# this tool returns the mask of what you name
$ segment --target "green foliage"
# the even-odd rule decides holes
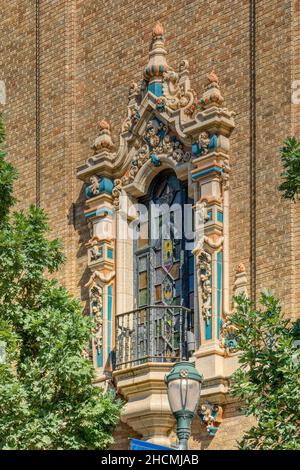
[[[300,142],[294,137],[289,137],[284,141],[284,146],[280,149],[281,159],[283,164],[284,170],[281,174],[283,181],[280,185],[279,189],[282,193],[283,197],[295,201],[299,199],[300,189]]]
[[[261,308],[254,308],[251,302],[242,296],[235,298],[236,309],[231,318],[232,323],[239,329],[237,334],[240,368],[232,375],[231,394],[241,400],[245,406],[245,414],[256,418],[257,422],[243,437],[239,445],[242,450],[285,450],[300,449],[300,356],[293,343],[295,339],[294,334],[295,325],[282,317],[280,303],[268,291],[261,295]]]
[[[93,324],[90,318],[83,316],[80,302],[74,299],[55,280],[49,280],[45,274],[56,272],[64,260],[59,241],[47,239],[48,225],[44,212],[32,206],[27,213],[19,212],[11,213],[13,184],[16,174],[11,165],[5,161],[5,150],[1,152],[0,171],[1,208],[0,213],[0,341],[6,344],[6,359],[0,362],[0,449],[105,449],[112,443],[112,433],[118,421],[122,403],[111,393],[106,393],[93,385],[94,371],[92,364],[81,354],[89,343]],[[2,148],[4,150],[4,133],[2,119],[0,115],[0,132]]]

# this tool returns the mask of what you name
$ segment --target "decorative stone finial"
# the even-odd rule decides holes
[[[184,60],[180,63],[179,73],[175,72],[167,63],[166,57],[167,53],[164,44],[164,29],[159,20],[155,25],[152,31],[152,41],[149,54],[149,60],[144,72],[144,82],[146,85],[146,89],[152,93],[157,97],[156,108],[159,112],[164,113],[168,107],[172,112],[182,108],[187,116],[192,116],[196,107],[196,93],[191,89],[189,75],[189,66],[188,61]]]
[[[241,263],[237,266],[236,271],[236,273],[234,286],[233,290],[235,296],[242,295],[244,295],[247,299],[248,297],[247,284],[247,280],[246,269],[243,263]]]
[[[152,33],[153,39],[162,38],[164,34],[164,29],[160,21],[157,21],[157,22],[154,27],[152,31]]]
[[[113,187],[113,183],[112,180],[107,177],[100,177],[96,175],[92,175],[89,180],[89,183],[87,184],[85,192],[86,192],[86,196],[88,199],[97,196],[102,193],[112,194]]]
[[[222,421],[223,411],[222,407],[216,404],[207,403],[207,404],[202,404],[198,413],[201,422],[206,425],[207,431],[210,436],[214,436],[218,430],[219,427]]]
[[[103,119],[99,122],[99,126],[101,130],[107,129],[105,130],[110,130],[110,124],[104,119]]]
[[[215,106],[222,106],[224,102],[224,98],[222,96],[220,92],[219,79],[213,68],[213,70],[207,75],[207,83],[205,87],[205,91],[202,97],[199,101],[201,108],[206,109]]]
[[[219,84],[219,79],[214,70],[214,68],[207,76],[207,78],[210,83],[214,83]]]
[[[114,146],[111,138],[110,125],[105,119],[103,119],[99,122],[99,126],[100,130],[99,135],[96,139],[92,147],[95,153],[96,154],[97,154],[103,151],[110,152],[113,150]]]
[[[153,92],[156,96],[162,96],[162,88],[161,84],[163,75],[169,68],[166,61],[166,56],[167,52],[164,46],[164,36],[163,38],[164,31],[163,27],[160,22],[157,22],[152,31],[152,41],[149,54],[149,59],[148,64],[145,69],[144,78],[149,82],[148,89]]]
[[[240,263],[237,267],[236,272],[237,274],[246,272],[246,269],[244,264],[242,263]]]

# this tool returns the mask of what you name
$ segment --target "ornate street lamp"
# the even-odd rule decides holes
[[[185,361],[186,362],[180,362],[175,364],[170,373],[165,376],[165,383],[167,384],[168,392],[168,397],[171,410],[175,417],[177,422],[177,434],[179,441],[179,450],[187,450],[187,444],[191,431],[191,421],[195,413],[200,397],[201,385],[203,381],[203,377],[197,370],[194,363]]]

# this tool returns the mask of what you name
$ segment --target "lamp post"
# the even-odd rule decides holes
[[[165,382],[167,385],[169,402],[171,410],[175,417],[177,422],[177,434],[179,441],[179,450],[187,450],[187,445],[191,430],[191,421],[195,413],[200,397],[201,385],[203,381],[203,377],[197,370],[194,363],[186,361],[183,361],[175,364],[171,371],[165,377]]]

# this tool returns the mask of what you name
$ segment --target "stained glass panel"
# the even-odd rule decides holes
[[[137,260],[137,270],[138,276],[137,288],[138,306],[150,305],[154,303],[169,305],[182,305],[193,309],[194,303],[194,256],[187,250],[183,232],[183,218],[185,214],[183,209],[180,217],[172,210],[170,214],[169,227],[169,234],[162,232],[162,215],[156,216],[155,220],[151,219],[151,213],[153,216],[153,204],[179,204],[182,208],[184,203],[188,201],[186,185],[181,183],[174,174],[162,173],[150,188],[148,202],[144,197],[143,201],[149,208],[150,219],[156,227],[161,226],[158,231],[144,223],[140,227],[140,239],[135,246],[146,251],[148,256],[138,255]],[[182,222],[182,235],[177,225],[178,219]],[[178,310],[172,309],[172,314]],[[151,232],[151,241],[149,238]]]
[[[161,268],[159,268],[155,270],[155,284],[161,284],[166,274],[164,270]]]
[[[189,291],[194,291],[194,275],[192,274],[193,275],[189,275]]]
[[[174,279],[178,279],[180,275],[180,265],[181,264],[178,263],[174,264],[170,271],[170,273],[173,278]]]
[[[139,233],[138,246],[140,248],[142,248],[148,245],[148,223],[149,222],[140,224],[140,229]]]
[[[144,239],[140,238],[138,240],[138,248],[141,249],[147,246],[148,244],[148,239]]]
[[[174,243],[173,251],[173,255],[174,261],[178,261],[180,260],[181,244],[180,242]]]
[[[139,257],[139,272],[142,272],[147,270],[147,256],[141,256],[143,257]]]
[[[139,320],[140,324],[144,324],[146,317],[146,310],[140,310],[139,315]]]
[[[193,274],[194,272],[194,256],[190,256],[188,260],[188,268],[189,274]]]
[[[163,244],[162,261],[163,266],[168,270],[171,269],[171,268],[173,264],[173,245],[172,240],[163,240]]]
[[[175,281],[175,295],[177,296],[181,296],[182,291],[181,284],[182,286],[182,282],[180,278],[179,280]]]
[[[140,306],[147,305],[148,301],[148,289],[144,289],[139,291],[139,304]]]
[[[140,272],[139,279],[139,289],[143,289],[147,288],[147,272],[142,272],[141,274]]]
[[[162,292],[161,285],[157,285],[158,286],[155,286],[156,302],[160,302],[162,299]]]
[[[170,278],[168,277],[166,277],[163,282],[162,284],[163,300],[165,303],[169,304],[172,302],[174,290],[173,288],[173,284]]]
[[[160,266],[161,264],[161,257],[162,253],[161,250],[157,250],[159,251],[156,251],[155,256],[155,260],[156,266]]]

